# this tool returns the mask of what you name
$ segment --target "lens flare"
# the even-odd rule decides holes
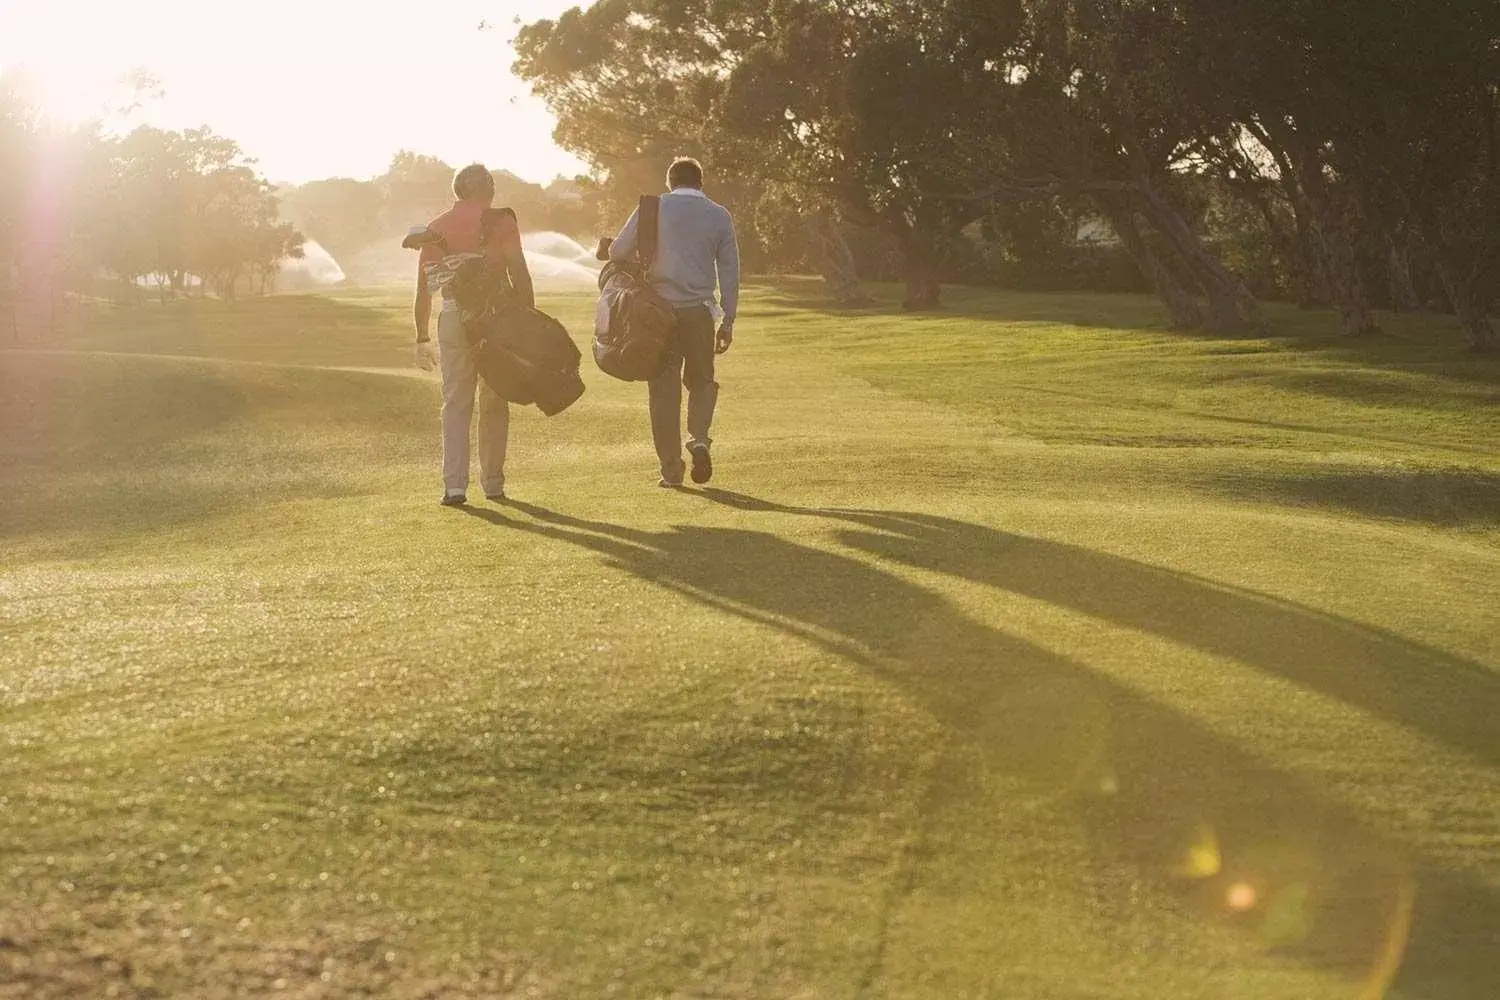
[[[1200,824],[1195,830],[1191,841],[1175,869],[1177,875],[1184,878],[1199,879],[1211,878],[1219,874],[1223,867],[1222,853],[1217,835],[1209,824]]]
[[[1397,974],[1404,958],[1411,931],[1416,897],[1415,882],[1407,877],[1402,879],[1399,886],[1393,914],[1374,967],[1359,996],[1359,1000],[1380,1000],[1385,997]]]

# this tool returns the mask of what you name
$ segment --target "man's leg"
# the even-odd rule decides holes
[[[682,388],[679,380],[683,365],[681,357],[674,356],[648,383],[650,419],[653,439],[660,464],[662,481],[669,485],[681,484],[685,471],[685,463],[682,456],[681,419]]]
[[[453,310],[443,310],[438,316],[438,339],[443,390],[442,417],[442,441],[444,486],[446,495],[466,494],[469,481],[470,451],[469,434],[473,411],[478,374],[471,349],[466,338],[459,313]]]
[[[711,443],[710,432],[719,388],[715,378],[714,330],[713,317],[707,308],[697,308],[679,313],[679,336],[685,359],[683,381],[688,391],[687,420],[689,453],[693,456],[693,480],[699,483],[707,482],[713,473],[709,452]]]
[[[508,403],[500,397],[486,383],[479,386],[479,414],[478,443],[480,470],[480,484],[487,498],[498,498],[504,495],[505,478],[504,465],[507,453],[509,414]]]

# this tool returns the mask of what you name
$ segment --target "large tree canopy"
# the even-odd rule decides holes
[[[877,226],[900,247],[913,306],[935,302],[937,267],[960,229],[982,217],[991,228],[1013,224],[1023,201],[1065,204],[1106,219],[1180,324],[1232,329],[1258,324],[1258,308],[1242,278],[1224,265],[1204,220],[1255,220],[1300,299],[1333,302],[1351,335],[1368,331],[1375,299],[1417,306],[1416,273],[1430,274],[1478,347],[1494,345],[1486,313],[1496,282],[1497,207],[1496,148],[1500,5],[1479,0],[1124,0],[604,0],[521,29],[516,67],[558,115],[557,141],[588,159],[622,196],[655,175],[673,152],[708,156],[717,170],[800,215]],[[1244,204],[1246,212],[1204,212],[1204,185]]]

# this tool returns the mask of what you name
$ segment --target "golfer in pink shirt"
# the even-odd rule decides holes
[[[487,239],[481,240],[481,223],[495,196],[493,177],[484,165],[475,163],[458,170],[452,185],[457,200],[451,209],[432,221],[427,228],[443,237],[442,242],[423,246],[419,262],[415,305],[416,363],[426,371],[440,364],[443,390],[442,431],[444,506],[457,506],[466,503],[470,471],[470,429],[477,392],[479,405],[478,436],[480,483],[487,500],[505,500],[505,472],[509,417],[508,404],[480,381],[474,353],[466,335],[457,302],[445,294],[439,315],[436,351],[429,333],[432,296],[425,279],[425,266],[457,254],[483,253],[494,267],[503,267],[515,292],[528,307],[533,304],[533,286],[522,251],[519,228],[513,213],[506,213],[491,225]]]

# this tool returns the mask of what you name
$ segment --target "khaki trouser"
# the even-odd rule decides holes
[[[653,439],[660,463],[662,476],[667,482],[681,482],[686,468],[682,453],[682,387],[688,390],[687,425],[689,444],[711,445],[709,434],[719,388],[715,380],[715,332],[713,316],[706,306],[684,306],[677,310],[677,351],[668,358],[662,372],[649,381],[649,404]]]
[[[450,308],[440,312],[437,332],[443,388],[442,418],[443,477],[447,493],[467,493],[470,471],[470,430],[477,390],[479,404],[478,443],[481,488],[487,496],[503,493],[509,418],[508,404],[480,380],[473,349],[469,343],[458,311]]]

